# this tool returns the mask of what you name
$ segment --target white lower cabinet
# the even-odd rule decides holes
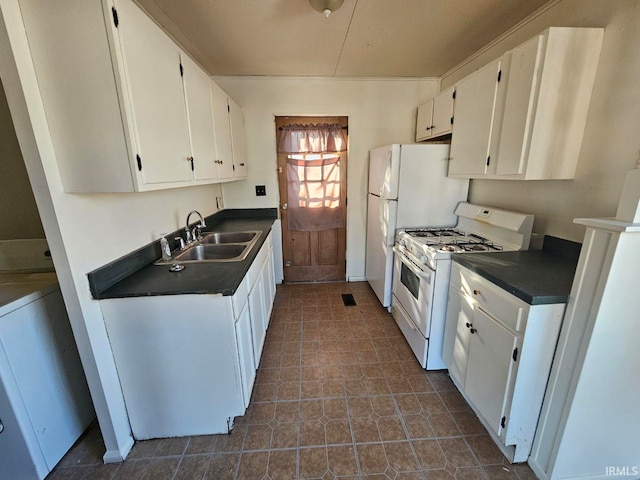
[[[271,235],[270,233],[244,278],[233,296],[191,294],[110,299],[100,302],[120,380],[134,437],[139,440],[144,439],[227,433],[232,426],[233,417],[243,415],[249,403],[268,323],[264,316],[271,311],[273,298],[258,292],[268,291],[264,281],[271,277],[268,269],[273,268]]]
[[[554,353],[565,304],[530,305],[468,269],[454,262],[452,270],[443,349],[443,359],[455,384],[476,413],[506,457],[513,462],[525,462],[529,456]]]
[[[256,361],[253,344],[252,335],[252,320],[249,308],[246,303],[235,323],[235,333],[237,348],[238,363],[242,390],[242,406],[246,409],[249,403],[256,374]]]

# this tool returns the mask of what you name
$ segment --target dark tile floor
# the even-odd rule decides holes
[[[426,372],[421,369],[393,320],[381,306],[366,283],[278,285],[273,314],[251,403],[244,417],[237,417],[232,434],[144,441],[137,443],[123,464],[101,465],[104,449],[98,428],[94,427],[64,458],[49,478],[57,480],[122,479],[222,480],[365,479],[374,480],[481,479],[530,480],[536,477],[526,465],[510,465],[489,437],[486,431],[455,388],[445,372]],[[344,307],[342,293],[352,293],[358,306]]]

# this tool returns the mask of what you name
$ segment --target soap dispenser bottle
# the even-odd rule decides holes
[[[162,260],[165,261],[169,261],[171,258],[171,252],[169,244],[166,238],[166,234],[162,234],[160,241],[161,248],[162,254]]]

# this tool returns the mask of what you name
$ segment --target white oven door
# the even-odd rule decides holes
[[[414,261],[398,248],[394,247],[395,256],[394,263],[393,293],[422,335],[427,338],[430,327],[433,292],[433,286],[435,282],[435,271],[423,264]]]

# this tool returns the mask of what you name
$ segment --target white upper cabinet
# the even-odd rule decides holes
[[[520,179],[570,179],[574,177],[581,146],[603,35],[603,29],[571,28],[551,28],[510,52],[510,67],[507,74],[507,90],[495,172],[498,177],[509,176]]]
[[[218,179],[218,172],[216,160],[216,139],[213,115],[211,104],[210,78],[186,55],[182,55],[184,90],[187,107],[191,145],[191,151],[193,174],[195,180]]]
[[[578,160],[603,37],[603,28],[570,28],[552,27],[501,57],[501,81],[495,95],[488,78],[484,89],[478,88],[478,76],[486,69],[494,70],[495,62],[460,81],[456,87],[455,120],[453,131],[449,175],[457,177],[532,180],[573,178]],[[488,110],[492,103],[494,110],[493,120],[488,123]]]
[[[211,82],[210,86],[217,145],[217,151],[216,160],[218,167],[218,174],[219,178],[224,179],[233,178],[233,155],[231,131],[229,102],[227,94],[215,83]]]
[[[503,91],[499,87],[501,83],[501,70],[502,60],[498,59],[486,66],[461,80],[456,86],[456,93],[453,130],[449,168],[449,176],[458,176],[462,177],[484,175],[490,162],[490,155],[491,137],[498,94]]]
[[[421,141],[437,137],[451,133],[453,121],[453,110],[455,94],[455,88],[451,87],[438,95],[424,104],[418,107],[416,127],[416,141]]]
[[[184,95],[180,65],[180,50],[162,30],[138,7],[129,0],[118,0],[115,4],[118,14],[117,39],[119,39],[128,94],[136,144],[136,158],[142,173],[142,181],[146,184],[190,181],[192,177],[190,161],[191,153]]]
[[[416,140],[417,142],[425,140],[431,137],[431,133],[433,122],[433,111],[434,99],[430,99],[429,101],[419,106],[417,110],[416,127]]]
[[[233,161],[233,176],[237,178],[246,178],[247,172],[244,127],[244,119],[242,111],[236,102],[229,98],[229,114],[232,143]]]
[[[440,93],[434,100],[432,117],[433,119],[431,134],[432,137],[435,137],[451,133],[452,132],[454,105],[454,100],[456,95],[454,86]]]
[[[36,0],[20,0],[20,7],[25,29],[63,185],[65,192],[89,193],[145,191],[236,180],[234,176],[228,101],[224,93],[223,119],[216,118],[211,79],[150,17],[131,0],[43,2]],[[230,152],[225,159],[217,150]]]

